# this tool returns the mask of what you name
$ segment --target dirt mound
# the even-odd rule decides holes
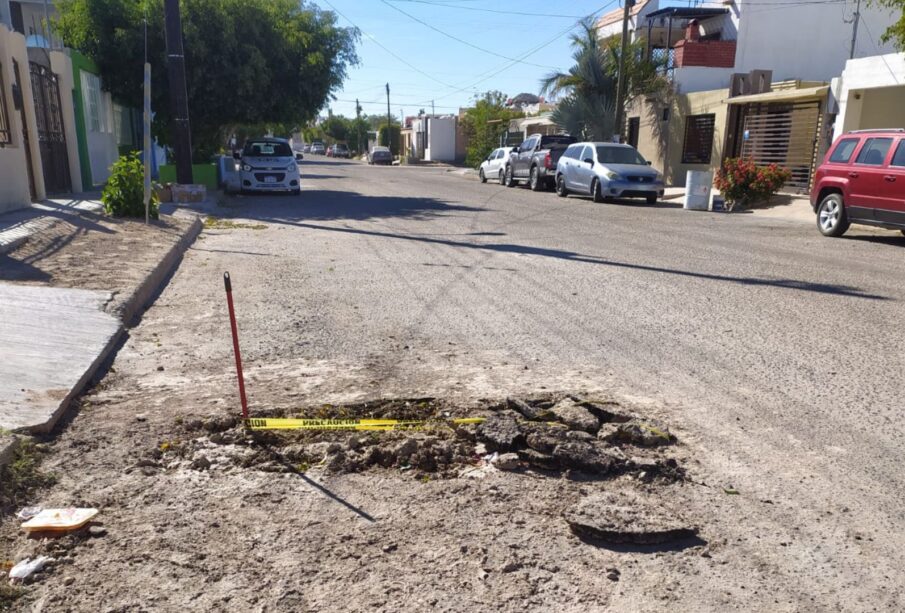
[[[419,426],[387,431],[323,430],[295,430],[251,431],[241,420],[226,416],[183,423],[186,438],[159,443],[138,466],[145,472],[182,466],[200,470],[256,469],[273,472],[304,472],[318,464],[334,474],[384,469],[410,471],[415,478],[453,478],[470,469],[491,464],[502,470],[532,470],[604,478],[630,473],[644,481],[662,480],[671,482],[684,479],[684,472],[676,460],[651,447],[675,442],[665,425],[646,422],[642,417],[625,412],[618,403],[596,401],[569,395],[549,395],[526,399],[508,399],[504,402],[486,401],[469,407],[440,399],[428,398],[384,400],[339,406],[323,405],[300,412],[306,417],[321,419],[390,419],[422,422]],[[297,411],[275,410],[254,417],[300,417]],[[480,417],[485,421],[477,424],[453,424],[453,418]]]

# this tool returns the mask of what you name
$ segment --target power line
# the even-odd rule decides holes
[[[900,82],[898,77],[890,66],[878,44],[869,26],[867,19],[863,19],[861,23],[867,31],[872,43],[877,51],[884,64],[896,83],[899,84]]]
[[[580,19],[582,16],[540,13],[532,13],[511,11],[507,11],[449,4],[437,2],[430,2],[426,0],[390,0],[394,2],[401,2],[416,3],[436,7],[440,7],[458,10],[478,11],[482,12],[498,14],[537,17]]]
[[[432,75],[418,68],[388,48],[371,35],[367,37],[373,42],[396,59],[416,72],[423,75],[436,82],[447,87],[453,88],[456,86],[443,82]],[[328,0],[323,0],[333,11],[342,17],[360,32],[361,30],[350,18],[337,9],[335,5]]]
[[[484,73],[486,76],[475,82],[467,86],[456,89],[456,90],[434,98],[434,100],[440,100],[455,94],[469,90],[511,68],[517,62],[512,62],[501,67],[501,68],[490,73]],[[535,53],[548,46],[575,28],[582,20],[578,20],[577,22],[564,29],[557,33],[554,37],[522,54],[520,58],[527,57]],[[618,1],[616,0],[610,0],[609,2],[581,19],[590,18]],[[430,103],[429,99],[418,104]]]
[[[536,67],[550,69],[554,69],[554,67],[527,62],[522,61],[493,51],[474,44],[442,30],[419,18],[395,6],[386,0],[380,0],[383,4],[434,31],[450,39],[472,48],[491,55],[517,63],[520,63]]]

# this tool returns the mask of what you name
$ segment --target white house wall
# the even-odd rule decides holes
[[[849,57],[852,24],[845,21],[851,21],[853,6],[849,4],[789,4],[773,7],[767,6],[761,1],[740,0],[737,4],[728,5],[738,25],[738,45],[736,55],[735,72],[746,73],[756,69],[773,70],[772,81],[796,79],[828,82],[842,72]],[[867,2],[862,2],[855,57],[862,57],[894,52],[893,44],[880,44],[879,38],[897,19],[890,10],[870,6]]]
[[[425,152],[425,160],[450,162],[455,160],[455,151],[456,117],[431,117],[427,122],[427,146]]]
[[[835,84],[834,90],[838,105],[838,114],[834,131],[834,137],[840,136],[843,132],[856,129],[883,128],[905,128],[905,64],[905,53],[894,53],[885,55],[849,60],[843,73]]]

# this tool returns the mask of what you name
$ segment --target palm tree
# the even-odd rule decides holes
[[[590,19],[581,21],[582,31],[571,36],[574,65],[566,72],[552,72],[541,80],[541,93],[555,97],[562,96],[560,103],[552,115],[553,121],[568,133],[580,138],[590,140],[607,140],[617,131],[615,123],[618,69],[621,50],[621,37],[616,36],[603,40],[599,39],[595,22]],[[661,97],[669,91],[669,82],[658,72],[659,64],[644,57],[643,45],[638,40],[630,46],[625,65],[627,84],[626,105],[630,105],[635,96],[643,94]]]

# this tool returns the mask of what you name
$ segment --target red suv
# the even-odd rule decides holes
[[[846,232],[851,223],[865,224],[900,230],[905,234],[905,129],[852,131],[839,137],[817,170],[811,196],[812,207],[817,215],[818,230],[826,236],[838,237]]]

